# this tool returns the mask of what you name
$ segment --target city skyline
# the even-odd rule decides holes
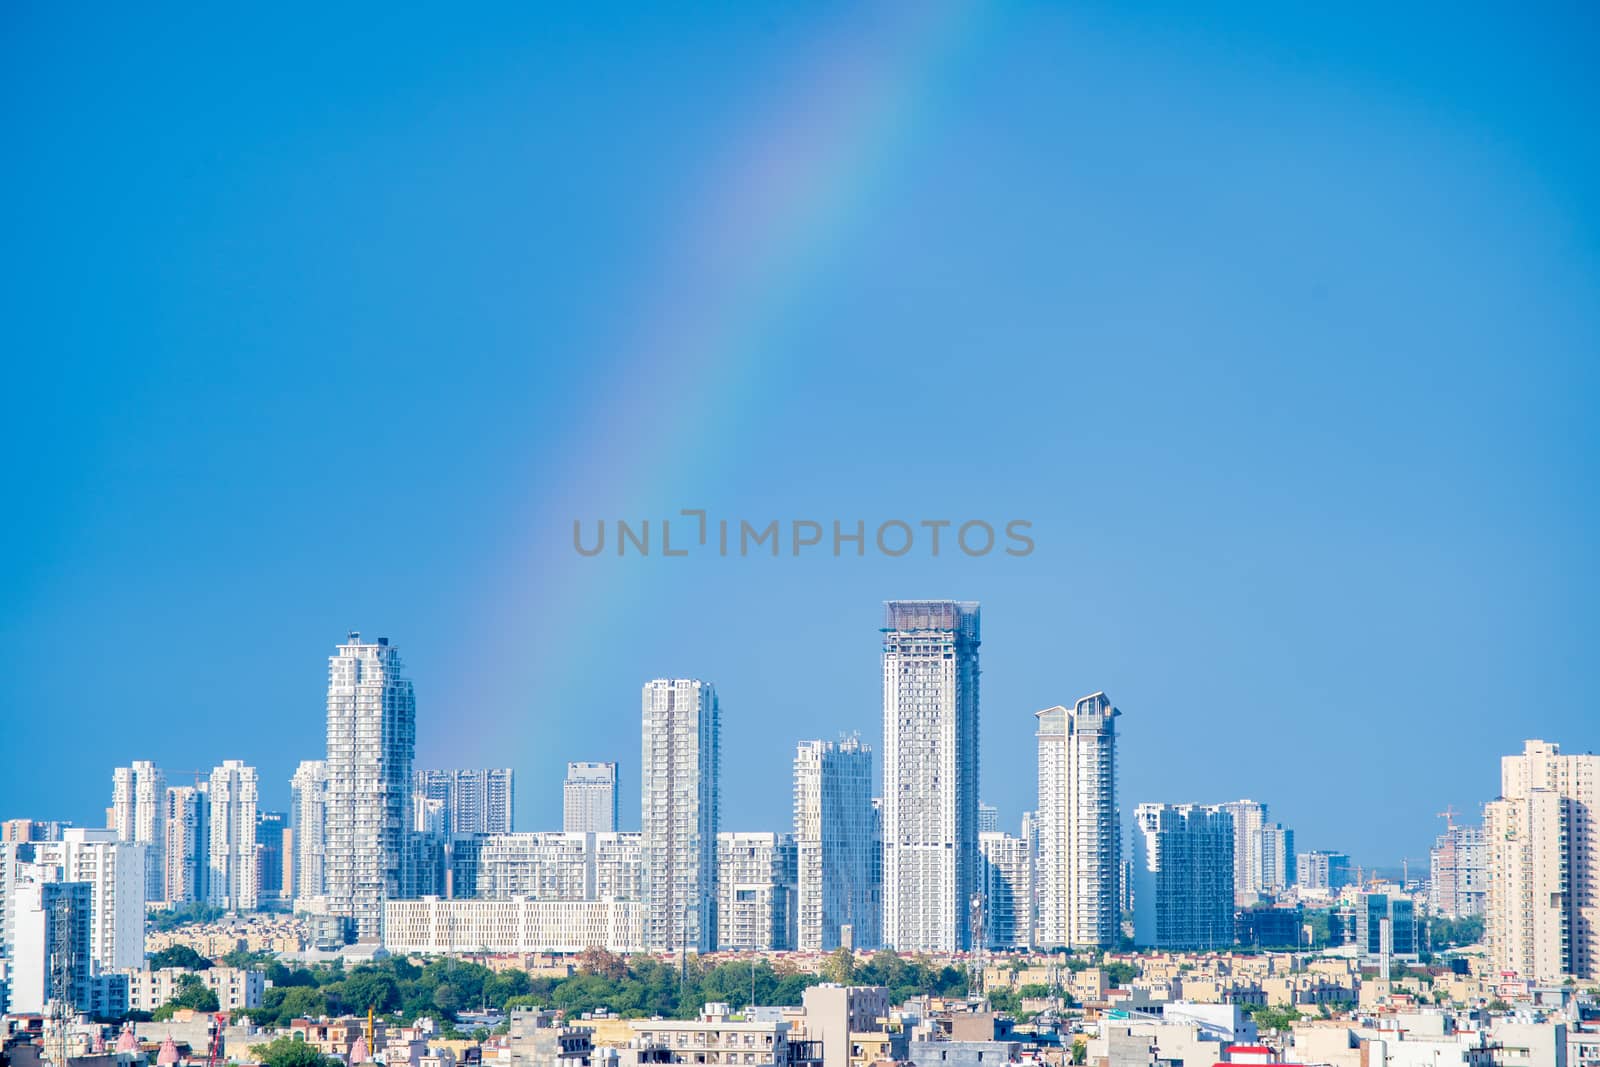
[[[0,811],[0,818],[18,818],[40,820],[57,820],[81,827],[98,828],[108,824],[116,827],[131,826],[135,817],[131,802],[135,782],[143,781],[137,776],[141,773],[153,773],[163,785],[178,785],[177,779],[167,782],[164,759],[159,758],[152,760],[132,760],[132,768],[116,767],[111,806],[91,806],[93,814],[82,822],[62,813],[60,803],[51,803],[49,813],[43,814],[37,811]],[[535,783],[532,789],[517,789],[518,812],[525,813],[513,816],[518,825],[560,829],[565,819],[565,787],[573,767],[589,767],[598,765],[579,761],[565,761],[561,763],[564,775],[553,782]],[[1290,832],[1297,852],[1341,852],[1352,855],[1352,865],[1364,865],[1367,871],[1374,873],[1380,871],[1390,874],[1400,869],[1405,862],[1415,862],[1418,856],[1426,856],[1430,846],[1424,845],[1419,850],[1407,851],[1400,857],[1392,860],[1386,856],[1372,854],[1370,849],[1364,848],[1358,834],[1346,830],[1342,836],[1335,834],[1337,840],[1330,842],[1317,838],[1313,844],[1307,844],[1307,835],[1295,829]],[[296,806],[293,784],[294,777],[306,764],[321,763],[322,752],[318,749],[316,760],[297,761],[294,772],[280,783],[261,771],[259,788],[260,796],[259,807],[263,812],[276,807],[291,812]],[[1220,778],[1210,788],[1200,790],[1193,795],[1204,799],[1183,801],[1150,799],[1137,801],[1151,803],[1190,803],[1219,804],[1231,808],[1240,803],[1253,803],[1217,799],[1235,788],[1228,783],[1243,784],[1253,780],[1242,774],[1238,779]],[[1023,801],[1015,811],[1005,808],[999,809],[999,827],[1009,833],[1021,817],[1038,814],[1039,798],[1034,785],[1028,783],[1022,791]],[[477,769],[421,770],[424,763],[440,764],[440,760],[427,758],[420,754],[415,759],[418,769],[415,773],[419,783],[424,775],[460,775],[475,776],[481,773],[515,773],[517,768],[508,768],[506,772],[481,772]],[[619,810],[617,830],[636,832],[642,828],[633,818],[639,809],[630,807]],[[1443,828],[1434,824],[1446,814],[1440,812],[1424,818],[1418,817],[1430,842],[1437,838]],[[755,803],[745,803],[749,798],[741,797],[738,802],[742,810],[758,810],[769,805],[771,798],[759,792],[755,797]],[[1300,810],[1294,793],[1273,799],[1273,810],[1283,808],[1292,811]],[[1485,795],[1466,808],[1469,817],[1476,816],[1481,819],[1483,806],[1496,799],[1497,795]],[[1037,716],[1045,713],[1033,712],[1027,717],[1030,721],[1029,738],[1030,748],[1026,755],[1029,762],[1034,759],[1032,744],[1036,735]],[[160,852],[165,842],[157,841],[153,850],[158,866],[152,871],[152,878],[158,881],[162,879]],[[761,822],[760,827],[779,828],[788,826],[792,812],[785,809],[778,822],[771,823]],[[881,765],[874,768],[873,796],[882,795],[882,778]],[[422,707],[416,714],[416,727],[420,736],[427,719],[427,707]],[[639,756],[638,750],[632,750],[622,758],[606,761],[612,764],[626,764]],[[835,741],[861,732],[857,729],[841,729]],[[258,768],[255,754],[250,754],[244,761],[252,771]],[[980,812],[991,807],[988,792],[983,792]],[[1121,829],[1125,831],[1134,825],[1124,810]],[[736,832],[751,832],[758,828],[753,821],[750,826],[733,827]],[[1121,772],[1119,767],[1117,788],[1120,796],[1126,788],[1121,784]],[[357,631],[349,631],[350,640],[360,642],[360,636]],[[320,709],[324,721],[319,729],[326,730],[326,707]],[[219,766],[240,762],[218,759],[214,763]],[[786,794],[781,800],[786,806],[792,802],[792,795]],[[536,814],[554,807],[553,817]],[[533,821],[523,822],[529,809],[534,812]],[[980,714],[980,726],[985,724],[989,716]],[[1299,820],[1291,816],[1290,825],[1297,828]],[[387,645],[388,637],[379,639],[380,647]],[[129,805],[126,813],[117,806],[125,803]],[[1007,790],[1002,786],[993,791],[1004,794]],[[1288,860],[1292,868],[1294,852],[1290,852]],[[410,683],[409,664],[408,660],[406,682]],[[159,828],[164,823],[158,815],[156,824]],[[619,777],[616,792],[621,793],[621,781]],[[734,760],[742,758],[745,754],[735,753]],[[140,751],[145,755],[151,754],[148,748]],[[792,767],[785,765],[785,772],[791,771]],[[130,775],[125,784],[122,775]],[[148,807],[148,797],[144,797],[144,804]],[[124,795],[129,799],[125,801],[118,798]],[[800,740],[801,732],[796,734],[796,740]],[[147,793],[150,787],[146,784],[144,789]],[[148,824],[149,816],[145,814],[144,818]],[[326,702],[326,689],[322,693]],[[789,763],[793,759],[791,748]],[[614,796],[610,803],[617,802]],[[1349,825],[1343,821],[1338,825]]]

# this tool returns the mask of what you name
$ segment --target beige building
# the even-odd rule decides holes
[[[788,1021],[740,1021],[729,1016],[726,1004],[708,1002],[698,1020],[635,1020],[630,1023],[635,1036],[622,1054],[622,1067],[644,1064],[739,1065],[743,1067],[799,1067],[810,1062],[796,1055],[798,1049],[791,1049]]]
[[[150,1012],[172,1001],[182,989],[183,980],[190,975],[198,977],[203,984],[217,995],[220,1010],[225,1012],[260,1007],[265,987],[264,972],[228,967],[214,967],[198,971],[174,967],[156,970],[126,969],[116,972],[128,976],[129,1010]]]
[[[1600,977],[1600,846],[1593,826],[1600,775],[1600,755],[1561,755],[1558,745],[1529,739],[1520,755],[1503,757],[1501,796],[1484,807],[1489,869],[1485,935],[1496,968],[1542,982],[1556,982],[1569,974],[1588,981]]]

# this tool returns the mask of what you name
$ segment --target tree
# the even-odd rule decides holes
[[[996,988],[988,992],[988,1000],[991,1008],[997,1011],[1014,1013],[1020,1010],[1021,998],[1015,991],[1007,988]]]
[[[157,1008],[152,1014],[152,1020],[161,1021],[172,1018],[177,1010],[188,1009],[200,1012],[217,1012],[220,1006],[216,994],[195,974],[186,974],[181,977],[177,991],[171,1000]]]
[[[252,1055],[266,1067],[340,1067],[339,1061],[325,1056],[313,1045],[292,1037],[280,1037],[265,1045],[252,1046],[250,1050]]]
[[[361,969],[352,974],[338,986],[338,995],[346,1010],[359,1014],[371,1009],[381,1013],[389,1013],[401,1004],[399,983],[389,974],[374,970]]]
[[[282,998],[277,1019],[279,1025],[285,1025],[292,1019],[302,1017],[317,1018],[327,1013],[327,997],[318,989],[307,987],[295,987],[287,990]]]
[[[627,965],[621,956],[599,947],[590,947],[578,955],[577,964],[580,971],[598,975],[613,980],[620,980],[626,977]]]
[[[213,966],[212,962],[190,946],[182,944],[174,944],[148,956],[147,967],[151,971],[169,968],[181,968],[189,970],[206,970]]]
[[[1139,975],[1136,967],[1129,963],[1118,961],[1103,964],[1102,968],[1111,987],[1119,988]]]
[[[855,973],[855,960],[853,952],[849,949],[841,946],[832,953],[823,965],[822,974],[826,981],[844,985],[850,985]]]
[[[440,984],[435,988],[432,998],[433,1005],[441,1012],[451,1015],[458,1009],[461,1003],[460,994],[454,986],[446,984]]]
[[[1299,1011],[1290,1005],[1275,1007],[1258,1007],[1251,1014],[1251,1018],[1259,1028],[1272,1031],[1277,1031],[1289,1028],[1291,1024],[1301,1018]]]
[[[1050,997],[1052,993],[1051,987],[1044,983],[1028,983],[1021,986],[1018,992],[1022,999],[1036,999]]]

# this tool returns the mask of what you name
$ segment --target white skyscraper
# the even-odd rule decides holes
[[[1520,755],[1502,757],[1501,796],[1485,806],[1485,836],[1489,852],[1485,931],[1494,968],[1540,982],[1559,982],[1569,975],[1584,982],[1600,979],[1600,839],[1593,821],[1600,812],[1600,755],[1563,755],[1555,744],[1529,739]]]
[[[128,767],[116,768],[113,773],[113,795],[111,811],[111,826],[121,840],[144,845],[147,865],[145,896],[151,902],[165,900],[165,865],[164,860],[166,799],[166,781],[164,773],[151,761],[135,761]]]
[[[983,914],[988,948],[1000,950],[1029,947],[1032,940],[1032,866],[1028,842],[1023,838],[997,831],[980,833],[980,851],[983,869]]]
[[[563,786],[563,829],[568,832],[612,833],[618,830],[618,765],[614,762],[569,762]]]
[[[797,850],[797,948],[803,951],[831,951],[841,946],[844,927],[854,948],[873,948],[879,943],[880,907],[873,881],[874,854],[877,848],[872,792],[873,780],[871,749],[854,737],[836,742],[816,740],[799,743],[794,764],[794,832]]]
[[[795,843],[791,835],[768,832],[723,832],[718,834],[718,951],[778,951],[794,949]]]
[[[1429,909],[1433,914],[1452,919],[1483,914],[1488,880],[1488,850],[1483,829],[1477,826],[1457,825],[1452,822],[1430,852]]]
[[[208,900],[206,883],[209,866],[209,800],[206,789],[196,786],[172,786],[166,792],[164,863],[164,901],[174,907]]]
[[[652,951],[713,951],[717,941],[717,838],[719,823],[720,711],[714,688],[709,682],[683,679],[657,679],[644,685],[642,697],[641,808],[646,903],[645,942]]]
[[[329,912],[349,920],[361,941],[381,940],[384,900],[412,897],[415,889],[411,861],[413,766],[415,751],[415,697],[397,650],[381,637],[374,643],[362,642],[355,631],[329,660],[329,674],[326,771],[328,779],[323,876]]]
[[[1270,894],[1282,894],[1294,884],[1296,872],[1296,857],[1293,830],[1285,827],[1281,824],[1263,825],[1256,838],[1259,866],[1256,873],[1260,892]]]
[[[1220,804],[1233,818],[1234,834],[1234,898],[1237,905],[1243,906],[1254,902],[1262,892],[1262,862],[1260,833],[1267,824],[1268,809],[1266,804],[1247,799]]]
[[[211,772],[207,794],[210,802],[208,868],[208,898],[212,905],[228,909],[254,910],[259,902],[256,863],[256,832],[258,809],[258,782],[256,770],[237,760],[228,760]]]
[[[114,830],[66,828],[60,840],[34,843],[33,866],[52,869],[50,880],[88,883],[91,888],[90,957],[100,973],[144,966],[144,937],[146,913],[144,892],[146,883],[145,845],[120,841]]]
[[[509,768],[482,769],[417,770],[414,788],[417,796],[442,802],[443,834],[470,834],[511,833],[513,828],[513,771]]]
[[[294,855],[289,861],[293,864],[292,883],[296,899],[308,899],[322,896],[326,893],[324,857],[326,846],[326,831],[328,778],[326,761],[308,760],[300,763],[291,779],[291,805],[289,814]]]
[[[1119,933],[1120,830],[1117,813],[1115,720],[1120,714],[1102,691],[1079,699],[1071,710],[1060,705],[1037,712],[1039,807],[1035,817],[1038,837],[1036,942],[1042,947],[1102,948],[1115,946]]]
[[[1233,829],[1231,815],[1219,805],[1143,803],[1135,811],[1137,858],[1134,865],[1135,939],[1138,945],[1165,951],[1206,950],[1232,945],[1234,939],[1233,860]]]
[[[970,901],[979,888],[978,820],[979,606],[972,602],[936,601],[887,601],[882,639],[884,725],[883,918],[881,937],[885,945],[904,951],[960,951],[970,945]]]

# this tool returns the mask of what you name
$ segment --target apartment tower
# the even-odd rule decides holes
[[[835,742],[818,740],[800,742],[794,762],[794,833],[797,851],[797,947],[802,951],[832,951],[848,941],[852,948],[872,948],[878,946],[881,903],[872,877],[875,853],[872,750],[854,737]]]
[[[384,638],[364,643],[354,631],[329,660],[327,720],[325,856],[323,877],[329,912],[347,920],[360,941],[381,940],[384,901],[414,896],[410,843],[415,737],[415,696],[397,649]]]
[[[717,944],[717,846],[719,822],[720,710],[713,685],[692,679],[656,679],[644,685],[642,695],[641,806],[645,894],[645,943],[651,951],[711,952]]]
[[[1102,691],[1079,699],[1071,710],[1059,705],[1036,713],[1038,753],[1038,809],[1034,820],[1038,836],[1035,940],[1040,947],[1107,948],[1115,945],[1121,928],[1118,901],[1120,849],[1116,781],[1116,720],[1120,713]]]
[[[1597,785],[1600,781],[1600,755],[1563,755],[1556,744],[1530,739],[1521,754],[1503,757],[1501,796],[1485,806],[1485,834],[1489,856],[1485,927],[1491,958],[1497,970],[1551,984],[1570,976],[1584,982],[1600,979],[1600,841],[1596,840]]]
[[[881,937],[885,945],[904,951],[961,951],[970,947],[970,902],[979,889],[978,813],[980,612],[977,602],[933,601],[887,601],[882,632],[884,731],[883,864],[883,918]]]

